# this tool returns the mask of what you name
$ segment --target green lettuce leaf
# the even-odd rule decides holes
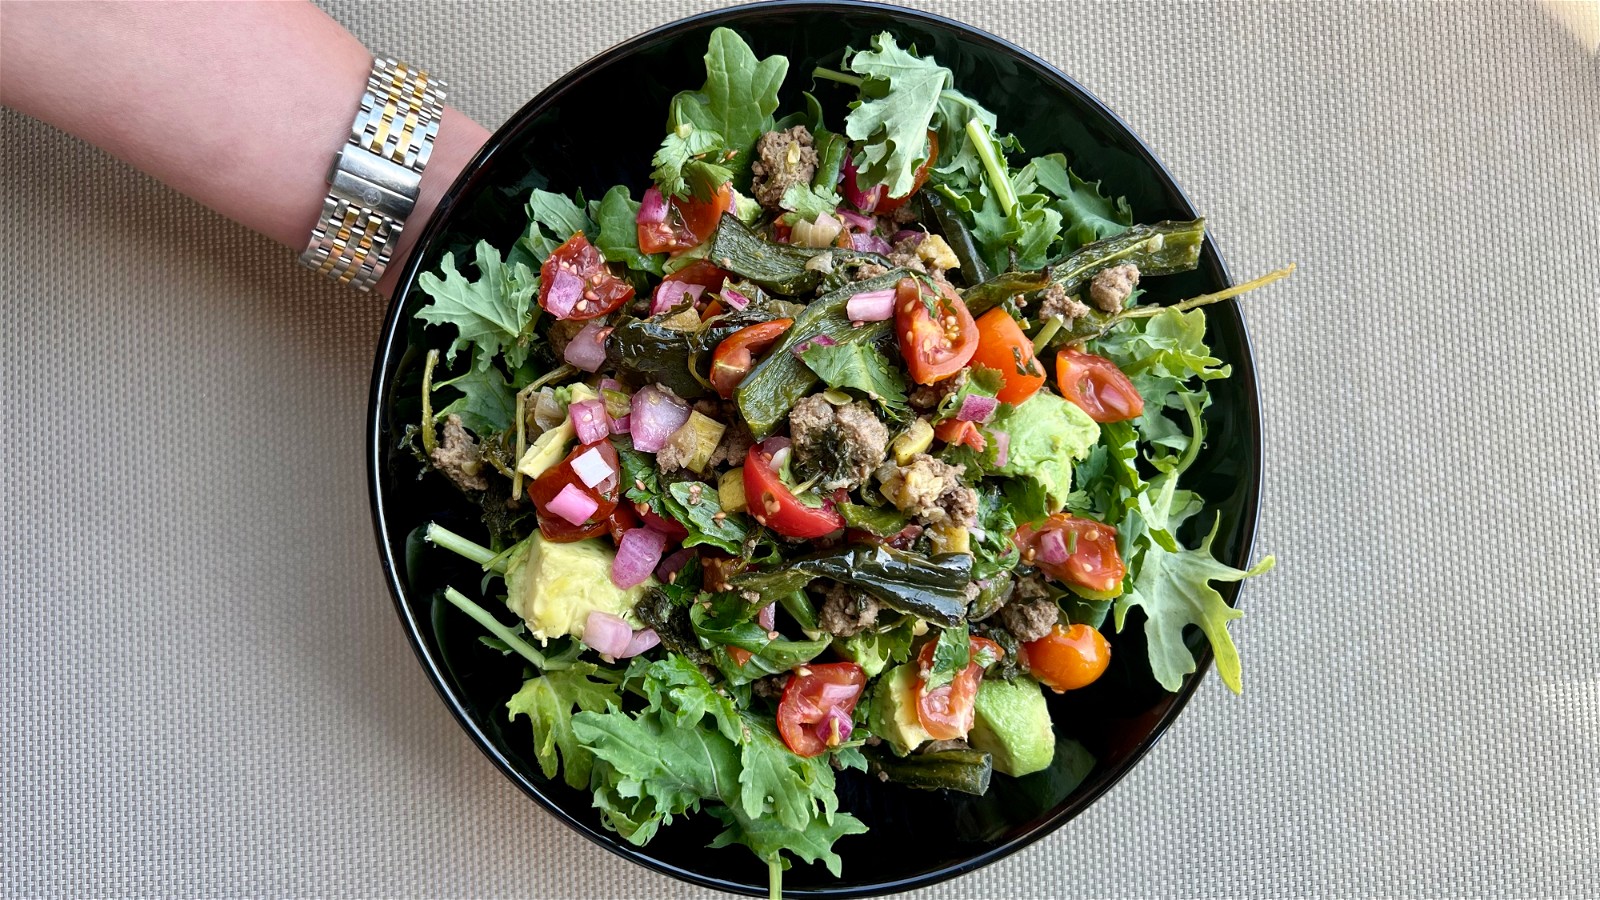
[[[523,235],[518,241],[518,249],[526,253],[531,261],[530,268],[541,265],[554,250],[578,232],[593,236],[598,230],[585,211],[580,192],[576,201],[565,195],[537,189],[531,192],[526,208],[529,223]]]
[[[772,125],[780,88],[788,71],[788,60],[779,54],[759,60],[737,32],[719,27],[712,32],[705,57],[706,81],[699,91],[679,92],[671,103],[666,138],[652,163],[657,167],[652,176],[665,195],[681,196],[691,189],[699,197],[709,197],[718,186],[746,170],[754,143]]]
[[[1086,182],[1070,170],[1064,155],[1058,153],[1034,158],[1028,165],[1039,188],[1051,195],[1050,207],[1060,214],[1062,226],[1060,230],[1061,245],[1051,252],[1055,255],[1069,253],[1086,244],[1119,234],[1132,225],[1132,210],[1124,197],[1119,197],[1114,201],[1101,194],[1099,182]]]
[[[546,778],[554,778],[559,768],[566,783],[576,789],[588,788],[593,758],[589,750],[580,743],[574,732],[572,720],[574,710],[599,713],[620,703],[615,683],[591,678],[599,669],[592,663],[573,663],[570,668],[548,672],[527,680],[507,704],[510,720],[525,714],[533,726],[536,758]]]
[[[453,362],[460,349],[476,346],[481,352],[476,356],[474,366],[480,370],[489,368],[496,356],[503,355],[511,368],[518,368],[528,356],[533,338],[532,324],[536,314],[530,314],[530,302],[538,287],[537,274],[521,263],[503,264],[501,254],[486,241],[480,241],[476,248],[477,280],[469,280],[457,270],[453,254],[446,253],[441,262],[442,278],[431,273],[423,273],[418,280],[419,286],[433,301],[418,310],[416,317],[432,325],[454,325],[458,334],[447,349],[446,359]]]
[[[480,358],[460,376],[433,384],[435,392],[448,387],[460,392],[460,396],[435,413],[435,420],[441,420],[452,413],[458,415],[467,429],[480,436],[504,432],[514,424],[516,404],[515,391],[497,366],[481,364],[482,349],[474,355]]]
[[[935,642],[932,662],[925,680],[927,689],[933,689],[949,683],[957,673],[966,668],[970,660],[969,632],[966,623],[957,626],[941,629]]]

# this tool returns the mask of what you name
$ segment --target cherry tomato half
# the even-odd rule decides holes
[[[539,302],[541,307],[553,314],[549,297],[559,280],[578,279],[582,285],[582,291],[572,308],[564,315],[556,317],[571,320],[591,319],[611,312],[635,295],[632,285],[611,273],[599,251],[579,231],[554,250],[541,267]]]
[[[1040,682],[1058,693],[1085,687],[1099,678],[1109,666],[1111,649],[1105,638],[1096,629],[1084,624],[1074,624],[1069,627],[1057,624],[1048,635],[1024,645],[1028,665],[1033,676]]]
[[[819,734],[819,725],[823,725],[833,710],[838,710],[846,719],[850,717],[864,689],[866,677],[859,665],[847,662],[802,665],[792,672],[783,692],[777,711],[777,721],[781,737],[790,750],[803,757],[814,757],[842,742],[843,735],[835,730]]]
[[[793,318],[780,318],[745,327],[733,333],[719,343],[713,354],[709,378],[712,386],[723,399],[730,398],[754,365],[758,356],[768,350],[793,324]]]
[[[946,419],[934,427],[934,433],[937,438],[952,446],[965,445],[979,452],[985,449],[987,441],[975,422],[952,419]]]
[[[1081,596],[1091,599],[1108,599],[1121,595],[1126,568],[1117,548],[1116,527],[1059,512],[1049,517],[1037,530],[1026,524],[1018,529],[1015,539],[1018,548],[1026,555],[1031,552],[1030,563]],[[1041,546],[1047,535],[1057,534],[1066,546],[1067,556],[1064,562],[1054,563],[1045,561],[1046,554]]]
[[[1128,377],[1109,359],[1069,347],[1062,350],[1056,358],[1057,383],[1064,397],[1079,406],[1097,422],[1105,423],[1129,420],[1140,416],[1144,409],[1144,401]]]
[[[614,542],[620,543],[623,534],[627,531],[640,525],[641,521],[630,503],[618,503],[607,520],[607,529]]]
[[[815,509],[800,502],[784,484],[772,464],[772,458],[757,445],[751,447],[744,464],[743,473],[747,502],[756,521],[788,537],[801,538],[818,538],[844,527],[844,520],[831,504]]]
[[[895,328],[900,350],[913,380],[920,384],[931,384],[964,368],[977,350],[977,328],[966,306],[952,288],[942,284],[936,294],[924,281],[907,277],[897,284]]]
[[[1005,383],[996,396],[1002,403],[1019,404],[1034,394],[1044,384],[1046,377],[1045,369],[1035,358],[1032,341],[1028,339],[1010,313],[1002,308],[994,308],[977,319],[978,343],[970,364],[984,366],[999,371]]]
[[[964,739],[973,726],[975,715],[974,700],[985,669],[979,658],[999,659],[1004,654],[998,644],[986,638],[969,637],[970,663],[948,683],[931,690],[926,689],[926,677],[932,666],[935,641],[927,642],[920,652],[916,695],[918,717],[924,729],[936,740]]]
[[[538,520],[541,533],[547,540],[559,543],[574,542],[607,533],[610,527],[610,519],[619,498],[620,466],[618,455],[609,441],[602,441],[577,447],[559,464],[546,471],[529,485],[528,494],[538,511]],[[562,516],[545,512],[546,506],[569,484],[596,501],[597,509],[583,525],[575,525]],[[610,466],[613,474],[591,488],[583,483],[574,470],[572,462],[590,450],[597,450],[602,460]]]
[[[887,197],[879,200],[876,207],[876,213],[880,215],[890,213],[904,205],[923,187],[928,178],[929,170],[938,158],[939,148],[936,132],[929,130],[928,135],[928,155],[915,171],[913,188],[903,197]]]
[[[691,195],[669,199],[666,220],[658,223],[639,223],[636,229],[641,251],[648,254],[688,250],[709,238],[716,229],[723,213],[728,211],[733,201],[732,182],[723,184],[709,200],[700,200]]]

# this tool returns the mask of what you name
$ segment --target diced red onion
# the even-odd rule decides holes
[[[547,503],[543,512],[560,516],[576,526],[582,526],[598,509],[598,502],[575,485],[569,483],[553,498]]]
[[[745,295],[731,288],[724,288],[720,293],[722,300],[729,306],[738,310],[742,310],[746,308],[750,301]]]
[[[775,456],[781,450],[785,450],[789,448],[791,443],[789,438],[780,436],[766,438],[759,444],[761,452],[769,456]]]
[[[756,620],[759,626],[769,632],[775,629],[775,603],[770,603],[759,611]]]
[[[660,641],[658,634],[652,629],[646,628],[634,633],[627,648],[618,658],[630,658],[638,655],[658,645]]]
[[[1064,536],[1061,529],[1052,529],[1041,534],[1038,547],[1038,557],[1042,562],[1052,565],[1061,565],[1065,563],[1069,556]]]
[[[558,319],[566,319],[582,296],[584,288],[584,280],[569,270],[557,268],[551,279],[548,289],[543,299],[545,308]]]
[[[582,638],[583,643],[600,654],[615,658],[621,657],[627,650],[633,638],[633,629],[623,618],[601,611],[596,610],[590,612],[585,622]]]
[[[618,588],[631,588],[645,581],[652,573],[660,562],[667,543],[665,536],[649,528],[639,527],[624,532],[619,541],[611,570],[612,581]]]
[[[651,315],[659,315],[682,305],[686,302],[692,304],[697,303],[706,288],[702,285],[679,281],[665,281],[658,285],[654,292],[650,309]]]
[[[882,321],[893,317],[896,292],[893,288],[855,294],[848,299],[846,307],[847,318],[853,321]]]
[[[673,518],[659,515],[644,504],[636,504],[636,509],[645,525],[663,535],[667,540],[669,544],[681,541],[688,537],[688,532],[681,522]]]
[[[593,444],[605,438],[610,432],[611,424],[603,400],[596,399],[571,402],[568,409],[570,418],[580,444]]]
[[[870,233],[874,228],[876,223],[874,218],[847,210],[841,209],[836,211],[836,216],[852,227],[863,232]]]
[[[644,194],[636,220],[636,224],[657,224],[665,222],[668,211],[665,198],[657,187],[651,186]]]
[[[853,723],[850,715],[836,706],[826,712],[816,727],[816,734],[827,747],[837,747],[849,740],[853,729]]]
[[[1010,438],[1009,433],[1003,430],[994,430],[990,432],[996,447],[996,467],[1004,467],[1007,463],[1008,459]]]
[[[575,458],[572,463],[573,471],[586,486],[592,488],[617,474],[616,470],[603,457],[598,448],[591,448]]]
[[[968,394],[964,398],[961,406],[955,416],[956,420],[982,423],[987,423],[996,411],[999,402],[996,398],[973,394]]]
[[[794,355],[799,356],[809,349],[814,346],[833,346],[837,344],[837,341],[825,334],[820,334],[799,343],[790,349]]]
[[[903,229],[894,233],[890,239],[892,243],[898,244],[904,241],[911,241],[913,246],[920,245],[921,241],[926,237],[926,233],[919,230]]]
[[[564,361],[582,370],[589,372],[596,372],[604,365],[606,357],[605,341],[612,329],[600,320],[596,319],[588,321],[571,340],[563,352]]]
[[[862,691],[858,685],[824,682],[819,688],[815,704],[820,708],[836,707],[853,699]]]
[[[631,432],[635,449],[645,452],[654,453],[660,451],[674,432],[686,422],[690,415],[690,410],[681,400],[656,385],[647,385],[634,395],[631,402]]]
[[[770,458],[770,467],[772,471],[777,472],[781,471],[787,462],[792,451],[790,447],[784,446],[775,451]]]
[[[659,581],[669,582],[676,573],[682,569],[695,554],[694,550],[685,548],[668,555],[658,566],[655,574]]]
[[[620,382],[610,377],[603,377],[598,384],[601,391],[609,390],[619,392],[625,392],[625,389]]]
[[[884,188],[880,185],[869,191],[864,191],[859,187],[857,179],[857,169],[852,159],[847,155],[842,167],[841,174],[842,189],[845,199],[864,213],[872,213],[884,195]]]
[[[609,420],[610,434],[622,434],[630,432],[632,415],[630,414],[615,418]]]
[[[886,255],[892,252],[892,246],[883,238],[875,235],[865,234],[852,234],[850,238],[852,247],[858,251],[876,253],[882,255]]]

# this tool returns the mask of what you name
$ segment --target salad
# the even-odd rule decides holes
[[[769,866],[774,897],[791,859],[841,869],[834,843],[866,828],[838,803],[835,772],[854,769],[917,788],[985,793],[992,781],[1049,768],[1057,746],[1044,692],[1079,690],[1104,673],[1129,610],[1142,609],[1153,676],[1171,691],[1196,667],[1183,632],[1194,625],[1209,639],[1222,680],[1237,693],[1241,666],[1226,623],[1239,616],[1211,585],[1264,573],[1272,558],[1245,572],[1215,560],[1209,535],[1190,547],[1178,535],[1205,504],[1180,482],[1202,447],[1209,383],[1230,373],[1207,349],[1204,307],[1288,273],[1167,306],[1140,303],[1144,280],[1195,268],[1206,235],[1203,221],[1136,224],[1129,204],[1077,176],[1060,153],[1031,156],[937,64],[884,33],[815,72],[803,108],[778,113],[788,60],[757,57],[735,31],[719,28],[709,39],[704,87],[675,95],[645,191],[617,184],[597,199],[532,189],[525,233],[509,248],[478,242],[470,267],[450,254],[418,283],[429,299],[416,316],[452,339],[427,357],[414,450],[483,510],[479,541],[431,524],[428,541],[483,565],[482,602],[453,587],[444,597],[483,625],[485,644],[526,660],[523,683],[506,685],[508,715],[527,719],[543,774],[590,792],[605,826],[641,846],[674,818],[699,811],[726,826],[712,846],[744,844]]]

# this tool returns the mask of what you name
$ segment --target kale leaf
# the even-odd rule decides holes
[[[536,313],[530,314],[530,303],[538,287],[537,273],[521,263],[504,264],[499,252],[486,241],[480,241],[476,248],[477,279],[469,280],[457,270],[453,254],[446,253],[441,262],[442,278],[430,272],[423,273],[418,280],[419,286],[433,301],[417,311],[416,317],[432,325],[454,325],[458,333],[446,352],[446,359],[453,362],[460,349],[476,346],[480,352],[475,358],[474,367],[481,371],[488,368],[497,356],[503,355],[511,369],[516,369],[527,358],[533,338],[532,326]]]
[[[506,703],[511,720],[522,714],[530,720],[534,734],[536,758],[546,778],[555,778],[559,767],[564,780],[571,788],[588,788],[593,758],[588,748],[581,744],[573,731],[573,711],[600,712],[619,705],[618,687],[614,682],[595,678],[599,671],[595,664],[578,662],[565,669],[549,671],[525,681],[522,688]]]

